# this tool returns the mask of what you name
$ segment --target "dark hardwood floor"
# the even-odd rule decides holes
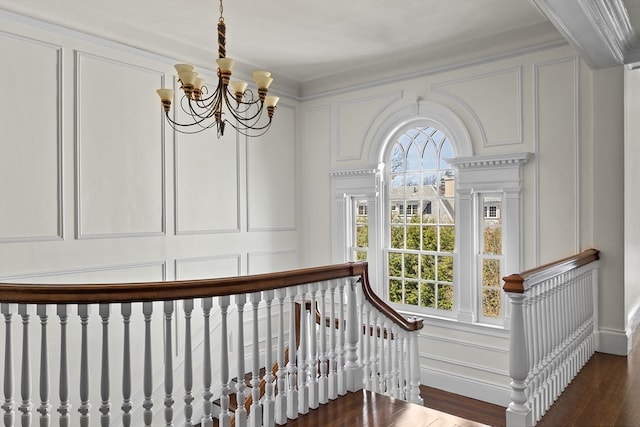
[[[577,426],[581,427],[600,426],[640,426],[640,328],[634,333],[632,352],[627,356],[616,356],[597,352],[590,360],[536,426],[542,427]],[[464,418],[497,427],[505,426],[505,408],[443,391],[422,386],[422,395],[426,406],[444,412]]]

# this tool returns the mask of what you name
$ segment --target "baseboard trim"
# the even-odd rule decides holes
[[[506,408],[510,402],[510,396],[511,390],[508,385],[499,385],[459,376],[453,374],[422,367],[421,370],[421,384],[482,401],[502,406]],[[426,401],[428,400],[428,396],[421,396]]]
[[[596,351],[609,354],[626,356],[629,353],[631,344],[630,334],[624,331],[601,328],[597,332],[597,342]]]

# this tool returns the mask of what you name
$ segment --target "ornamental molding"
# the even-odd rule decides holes
[[[492,167],[502,167],[519,166],[527,163],[529,159],[533,157],[533,153],[517,153],[515,154],[493,155],[483,156],[461,157],[445,159],[448,163],[459,169],[481,168]]]
[[[380,171],[378,167],[368,167],[370,168],[354,169],[336,169],[328,171],[331,177],[347,177],[351,176],[355,177],[360,176],[366,176],[377,175]]]

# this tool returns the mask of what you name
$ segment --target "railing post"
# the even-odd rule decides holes
[[[172,333],[172,322],[174,307],[174,301],[164,301],[164,333],[165,337],[164,362],[164,388],[165,392],[164,405],[164,409],[165,427],[173,427],[173,406],[174,402],[173,395],[173,369],[172,346],[173,342]]]
[[[266,333],[265,356],[265,396],[263,404],[263,425],[266,427],[273,427],[275,424],[275,413],[274,376],[272,371],[273,361],[272,317],[271,310],[275,292],[272,290],[262,292],[266,308]]]
[[[286,295],[286,289],[275,290],[278,307],[278,331],[277,354],[278,369],[276,373],[277,381],[277,394],[275,398],[275,423],[279,425],[285,424],[287,420],[287,398],[286,377],[285,354],[284,327],[284,302]]]
[[[220,369],[222,393],[220,397],[220,404],[221,408],[219,416],[219,423],[220,427],[230,427],[231,418],[231,414],[229,410],[229,400],[230,390],[229,377],[228,344],[228,337],[227,318],[228,308],[230,304],[230,296],[223,296],[219,298],[221,321],[220,364],[221,364]]]
[[[185,390],[184,401],[184,410],[185,418],[184,427],[192,427],[193,406],[192,403],[194,399],[192,391],[193,383],[192,345],[191,318],[194,305],[193,299],[187,299],[183,301],[185,321],[185,349],[184,372],[184,386]]]
[[[152,427],[153,415],[152,409],[153,405],[152,393],[153,391],[153,381],[151,338],[151,320],[153,309],[153,302],[143,302],[143,312],[145,329],[144,336],[144,356],[143,379],[143,390],[144,396],[143,405],[144,411],[143,410],[144,427]]]
[[[525,381],[527,377],[529,369],[528,355],[524,321],[524,313],[523,304],[526,298],[523,286],[523,279],[516,280],[514,285],[510,287],[507,278],[505,278],[505,290],[511,302],[510,356],[510,375],[512,379],[511,384],[512,389],[511,400],[506,412],[506,422],[507,426],[521,426],[528,427],[532,426],[532,410],[527,406],[526,386]]]
[[[81,319],[81,351],[80,374],[80,405],[77,411],[81,414],[80,419],[80,427],[89,427],[90,423],[90,419],[89,382],[89,374],[88,339],[88,329],[89,305],[85,304],[78,304],[78,314]]]
[[[347,327],[345,348],[346,346],[346,362],[345,367],[347,382],[347,390],[351,392],[360,391],[363,387],[364,375],[363,368],[358,359],[357,348],[358,350],[358,340],[361,333],[362,324],[358,322],[356,294],[357,278],[350,278],[347,288],[347,319],[346,323]]]
[[[110,414],[110,410],[111,406],[110,401],[110,381],[109,358],[109,328],[110,304],[99,304],[99,314],[101,318],[102,328],[102,344],[101,367],[101,394],[101,404],[99,410],[101,414],[100,423],[102,427],[108,427],[111,419]]]
[[[130,302],[121,304],[121,313],[123,320],[123,361],[122,384],[122,388],[123,400],[121,408],[123,412],[122,419],[122,423],[123,427],[130,427],[131,423],[131,413],[133,406],[131,400],[131,392],[132,388],[131,381],[131,353],[130,330],[130,322],[132,311],[132,307]]]
[[[203,312],[204,331],[203,352],[203,392],[202,396],[203,400],[203,413],[201,421],[201,427],[213,427],[213,421],[211,413],[212,409],[211,398],[212,398],[211,385],[212,380],[211,365],[210,323],[210,312],[212,308],[212,297],[202,299],[201,304]]]
[[[9,304],[3,302],[0,306],[0,310],[4,317],[5,321],[5,341],[4,364],[4,402],[2,406],[4,413],[3,419],[4,419],[4,427],[12,427],[14,424],[14,415],[13,384],[12,342],[11,335],[12,315]]]

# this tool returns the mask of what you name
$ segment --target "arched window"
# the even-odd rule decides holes
[[[385,218],[387,235],[384,241],[386,257],[386,285],[388,301],[427,309],[452,311],[454,307],[455,203],[455,171],[446,160],[454,157],[454,150],[447,136],[440,129],[430,126],[410,128],[396,137],[386,159],[387,204]]]

